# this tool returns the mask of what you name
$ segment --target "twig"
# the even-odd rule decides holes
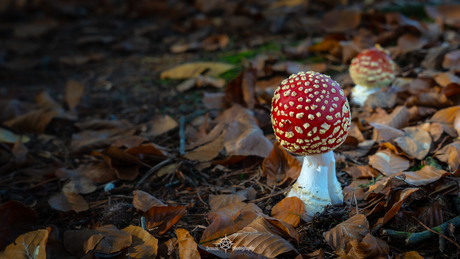
[[[268,196],[253,200],[249,201],[252,203],[255,203],[261,201],[272,197],[277,196],[286,192],[285,190],[282,191]]]
[[[167,159],[159,163],[150,169],[141,179],[136,185],[134,189],[136,189],[148,178],[156,171],[158,170],[166,164],[170,162],[171,160],[172,159]]]
[[[143,215],[141,218],[141,225],[142,229],[147,231],[147,228],[146,219]]]
[[[179,131],[180,141],[180,147],[179,152],[182,157],[185,153],[185,122],[185,118],[183,115],[180,120],[180,127]]]
[[[433,230],[429,228],[420,221],[417,218],[413,217],[417,222],[429,231],[440,236],[441,239],[441,237],[449,241],[455,245],[460,249],[460,245],[455,242],[454,241],[443,234],[441,234],[444,233],[445,229],[442,230],[442,232],[438,232]]]
[[[405,239],[405,241],[407,245],[411,244],[415,244],[422,241],[434,236],[435,234],[432,232],[427,230],[422,232],[414,233],[399,231],[383,229],[381,231],[382,235],[385,235],[391,238],[401,239]],[[460,215],[438,226],[431,229],[435,232],[439,233],[443,233],[447,227],[449,223],[451,223],[456,227],[460,226]]]

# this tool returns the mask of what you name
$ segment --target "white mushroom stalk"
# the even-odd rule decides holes
[[[312,156],[305,156],[301,172],[296,182],[286,197],[297,197],[303,201],[305,206],[306,212],[308,216],[312,217],[317,213],[321,213],[327,205],[331,205],[338,206],[343,204],[343,195],[341,186],[336,176],[334,152],[330,151],[323,154]]]

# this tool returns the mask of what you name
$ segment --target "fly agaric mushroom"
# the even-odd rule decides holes
[[[331,204],[340,206],[343,202],[343,196],[341,186],[336,177],[335,162],[333,150],[345,141],[351,124],[351,113],[347,99],[339,84],[326,75],[310,71],[291,75],[288,79],[283,80],[275,92],[272,100],[271,119],[276,138],[285,149],[295,154],[304,156],[304,162],[299,177],[288,194],[288,197],[298,197],[304,202],[307,215],[312,216],[318,212],[322,212],[324,207]]]
[[[350,76],[355,84],[355,86],[352,91],[353,103],[363,106],[369,95],[379,91],[381,87],[387,86],[394,80],[396,67],[395,63],[388,54],[389,53],[377,44],[374,48],[367,49],[363,51],[354,58],[352,60],[349,69]]]

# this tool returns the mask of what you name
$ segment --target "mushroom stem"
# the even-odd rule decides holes
[[[361,106],[364,106],[364,104],[368,97],[372,94],[380,91],[381,87],[375,87],[371,88],[356,84],[352,90],[352,102]]]
[[[341,205],[343,202],[343,196],[341,186],[337,179],[335,169],[335,160],[333,150],[323,154],[304,157],[304,162],[299,177],[286,197],[297,197],[303,201],[305,205],[306,214],[312,218],[317,212],[321,213],[328,204]]]

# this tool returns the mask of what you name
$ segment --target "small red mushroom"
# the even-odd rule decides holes
[[[353,102],[362,106],[368,97],[371,94],[379,91],[381,87],[386,87],[394,80],[395,76],[396,67],[395,63],[388,54],[387,51],[380,47],[380,45],[376,45],[376,47],[364,50],[354,58],[352,60],[349,69],[350,76],[355,84],[355,86],[352,91]]]
[[[306,209],[307,215],[312,216],[322,211],[324,207],[330,204],[339,205],[343,203],[343,196],[341,187],[336,176],[333,150],[345,141],[351,124],[351,113],[347,99],[339,84],[326,75],[310,71],[291,75],[288,79],[283,80],[275,92],[272,100],[271,119],[276,138],[285,149],[295,154],[305,156],[300,175],[289,193],[288,197],[296,196],[304,202]]]

